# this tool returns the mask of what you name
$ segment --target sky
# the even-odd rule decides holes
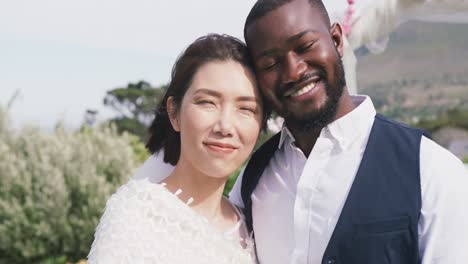
[[[130,82],[146,81],[155,86],[168,83],[173,63],[177,57],[193,40],[208,33],[226,33],[242,39],[243,24],[247,15],[255,0],[82,0],[78,1],[64,0],[0,0],[0,106],[6,106],[15,93],[19,94],[8,111],[15,126],[32,125],[51,130],[59,120],[64,122],[66,127],[76,128],[82,123],[87,109],[99,110],[100,120],[113,116],[113,112],[103,106],[103,99],[107,91],[119,87],[125,87]],[[347,0],[326,0],[327,10],[333,9],[339,14],[346,14]],[[468,21],[468,15],[465,13],[457,16],[450,13],[449,17]],[[370,3],[375,0],[356,0],[356,7]],[[429,0],[436,3],[444,1],[459,1],[457,0]]]
[[[242,31],[245,18],[255,0],[199,0],[195,1],[179,0],[162,1],[154,0],[84,0],[78,1],[56,0],[14,1],[0,0],[0,105],[6,106],[15,93],[20,92],[9,110],[11,120],[17,126],[32,124],[49,130],[59,121],[63,121],[67,127],[78,127],[82,122],[86,109],[97,109],[102,119],[111,116],[112,112],[104,107],[102,102],[107,90],[119,87],[124,87],[130,82],[145,80],[155,86],[167,83],[173,63],[186,46],[198,37],[212,32],[229,34],[242,39]]]

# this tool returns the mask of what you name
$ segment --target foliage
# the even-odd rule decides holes
[[[149,83],[142,81],[135,83],[130,83],[124,88],[118,88],[108,91],[104,99],[104,105],[113,109],[118,115],[117,117],[111,120],[116,125],[119,132],[127,131],[138,136],[143,141],[145,140],[147,128],[154,116],[154,110],[162,96],[165,90],[165,86],[157,87],[152,87]]]
[[[143,163],[145,161],[149,158],[150,154],[143,143],[142,143],[138,137],[132,134],[127,134],[128,137],[130,142],[130,145],[134,153],[136,159],[139,163]]]
[[[145,159],[141,151],[142,146],[135,145],[135,139],[126,133],[119,135],[115,128],[106,126],[95,128],[84,128],[75,133],[69,133],[59,126],[54,133],[45,133],[34,127],[30,127],[14,130],[10,127],[6,111],[0,108],[0,178],[0,263],[63,263],[65,259],[75,261],[83,258],[87,255],[92,241],[95,228],[103,211],[106,201],[116,188],[126,181],[138,164],[138,160]]]
[[[437,118],[431,119],[426,119],[422,120],[415,124],[415,126],[422,128],[430,132],[433,132],[443,127],[449,126],[454,127],[459,127],[468,130],[468,110],[458,108],[454,109],[450,109]]]

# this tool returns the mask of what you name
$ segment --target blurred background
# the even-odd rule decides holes
[[[22,0],[12,1],[0,0],[0,263],[83,263],[93,239],[93,234],[108,197],[130,177],[132,172],[149,156],[144,147],[147,127],[153,117],[152,113],[169,80],[172,65],[180,52],[197,37],[213,32],[230,34],[241,39],[244,20],[255,0],[235,1],[203,0],[198,1],[100,0],[67,1],[51,0],[30,1]],[[400,25],[389,33],[385,51],[373,55],[367,45],[356,48],[358,93],[370,95],[379,112],[430,132],[435,140],[468,164],[468,24],[456,23],[411,21]],[[270,122],[271,130],[260,137],[260,144],[279,128],[275,122]],[[226,188],[227,193],[238,173],[231,176]]]

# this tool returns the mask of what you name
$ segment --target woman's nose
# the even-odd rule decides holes
[[[231,136],[233,135],[234,127],[234,121],[233,119],[234,115],[231,111],[227,110],[222,110],[224,111],[221,111],[217,120],[213,128],[213,131],[222,135],[226,137],[227,136]]]

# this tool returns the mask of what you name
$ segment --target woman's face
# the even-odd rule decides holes
[[[254,77],[252,72],[237,62],[230,60],[209,62],[200,67],[194,76],[191,85],[186,92],[179,108],[174,108],[172,100],[168,100],[169,113],[176,109],[175,115],[171,115],[171,122],[175,130],[180,132],[181,142],[181,152],[178,164],[183,162],[193,169],[212,177],[226,177],[233,172],[247,159],[255,144],[261,129],[262,111],[262,105]]]

